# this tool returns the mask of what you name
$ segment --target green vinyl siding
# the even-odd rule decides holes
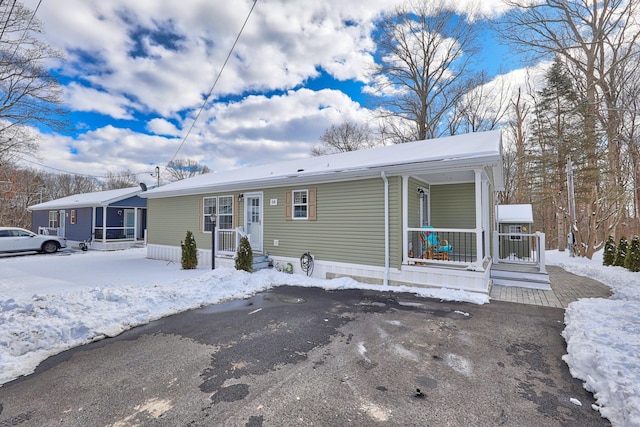
[[[384,266],[384,186],[382,178],[321,184],[264,190],[264,250],[275,256],[299,257],[308,250],[317,260]],[[286,220],[286,193],[295,190],[301,190],[315,188],[317,216],[315,220]],[[399,216],[396,212],[394,226],[399,229]],[[398,195],[394,201],[390,200],[390,205],[398,204]],[[276,205],[270,204],[273,199],[277,200]],[[278,246],[274,246],[274,240],[278,240]],[[399,246],[398,235],[394,238]]]
[[[192,231],[196,240],[197,247],[201,247],[201,242],[196,236],[200,231],[201,216],[198,211],[200,196],[182,196],[178,197],[157,199],[148,199],[147,205],[148,211],[147,217],[148,227],[147,243],[164,245],[179,246],[181,241],[184,241],[187,230]]]
[[[474,183],[461,183],[463,184],[430,185],[431,203],[431,219],[432,225],[436,228],[449,228],[474,229],[476,216],[475,209],[475,187]]]
[[[232,193],[228,193],[182,196],[154,199],[148,199],[147,215],[148,231],[147,241],[151,244],[178,246],[185,239],[186,231],[191,231],[195,238],[197,247],[203,249],[210,249],[212,236],[209,232],[205,233],[202,231],[203,223],[203,212],[202,201],[204,197],[234,195],[234,222],[238,217],[237,209],[243,210],[242,203],[237,203],[237,193]]]

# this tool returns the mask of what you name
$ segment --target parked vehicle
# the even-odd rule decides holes
[[[42,235],[36,234],[26,229],[14,227],[0,227],[0,253],[35,251],[47,253],[53,253],[62,248],[67,248],[67,240],[65,237],[46,235]]]

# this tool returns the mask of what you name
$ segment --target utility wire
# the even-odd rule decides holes
[[[191,132],[195,124],[203,111],[211,95],[217,84],[219,79],[223,72],[233,52],[238,41],[241,36],[248,21],[257,3],[257,0],[254,0],[251,8],[231,48],[228,53],[224,62],[219,72],[206,97],[188,130],[175,153],[171,159],[168,163],[171,163],[176,157],[182,148],[187,139]]]

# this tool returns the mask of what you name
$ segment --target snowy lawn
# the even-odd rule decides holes
[[[569,366],[572,376],[583,380],[585,388],[593,393],[599,405],[595,408],[615,426],[640,426],[640,273],[633,273],[621,267],[603,267],[602,262],[602,251],[598,252],[592,260],[577,258],[570,258],[567,252],[549,251],[546,253],[549,264],[557,265],[570,272],[597,280],[609,286],[615,294],[610,299],[594,298],[583,299],[570,304],[565,313],[565,329],[562,334],[567,343],[567,354],[562,358]]]
[[[75,252],[69,254],[0,257],[0,385],[32,372],[41,361],[64,350],[109,336],[114,336],[137,325],[179,312],[236,298],[244,298],[279,285],[313,286],[329,289],[363,288],[380,290],[379,286],[365,285],[349,279],[323,280],[265,270],[252,274],[226,269],[211,270],[207,268],[185,271],[176,263],[146,259],[144,248],[113,252]],[[594,393],[599,406],[595,408],[615,426],[640,426],[640,279],[640,273],[631,273],[621,267],[602,267],[601,252],[590,260],[569,257],[567,252],[548,251],[547,256],[548,263],[558,265],[571,272],[599,280],[612,288],[614,295],[611,299],[585,299],[571,304],[566,311],[564,337],[568,345],[568,354],[563,357],[570,368],[572,375],[585,381],[585,387]],[[420,290],[394,287],[389,290],[418,293],[422,296],[481,304],[488,302],[488,297],[463,291],[430,289]]]
[[[328,289],[364,288],[381,290],[379,286],[366,285],[347,279],[323,280],[265,270],[250,274],[232,269],[211,269],[182,270],[180,264],[146,259],[146,249],[133,249],[125,251],[105,252],[70,252],[52,255],[35,255],[12,257],[0,257],[0,385],[33,372],[40,362],[67,349],[107,337],[117,335],[126,330],[172,314],[233,299],[244,298],[279,285],[313,286]],[[414,289],[393,287],[393,291],[417,293],[422,296],[481,304],[489,302],[487,296],[454,290],[425,289],[418,292]]]

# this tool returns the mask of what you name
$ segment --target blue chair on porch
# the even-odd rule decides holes
[[[423,227],[425,231],[419,233],[422,247],[422,258],[429,259],[443,260],[448,261],[453,251],[453,247],[449,244],[447,240],[440,240],[438,235],[434,232],[428,230],[434,228],[428,225]]]

